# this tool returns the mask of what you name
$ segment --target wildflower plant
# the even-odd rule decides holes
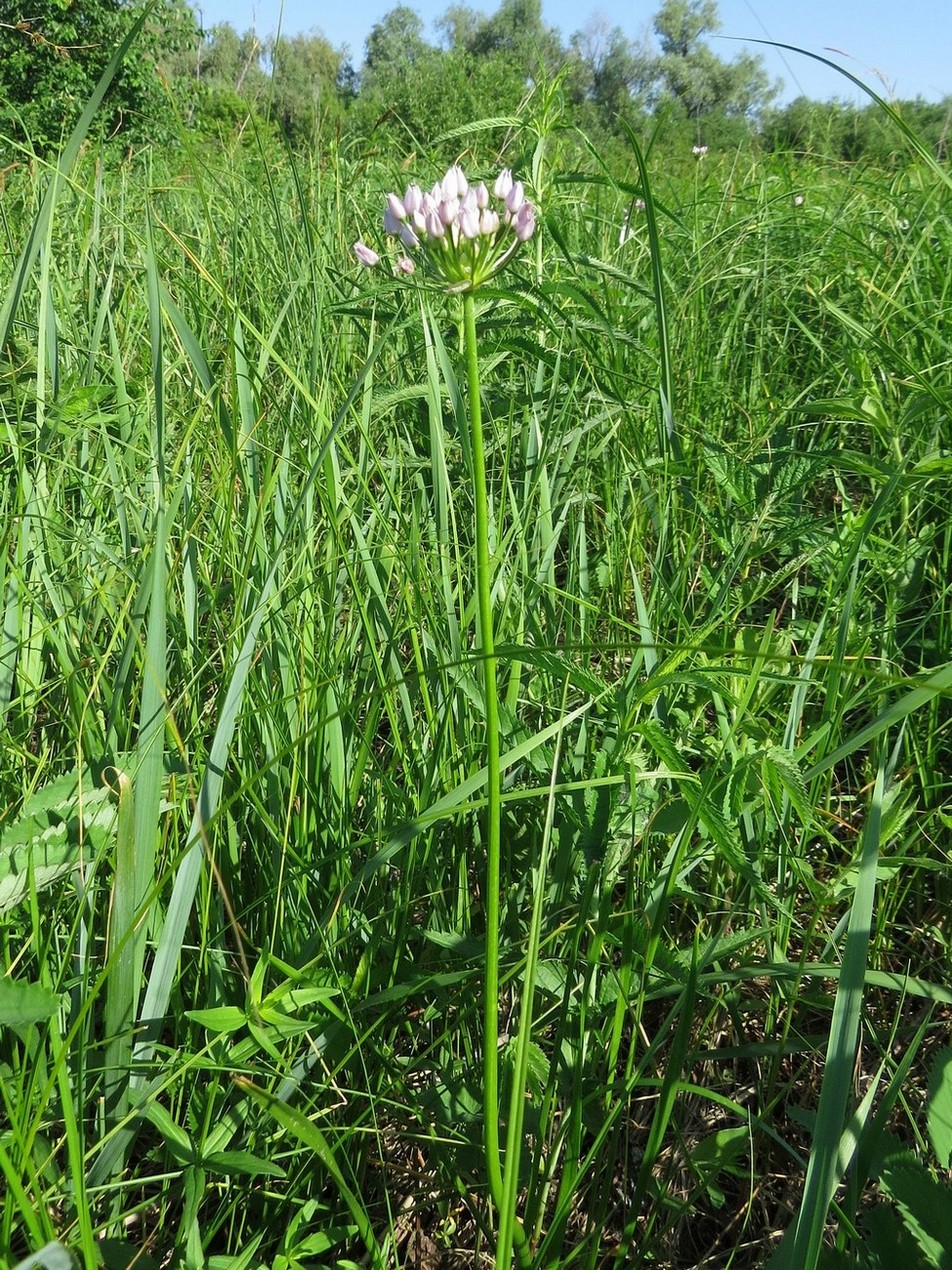
[[[497,276],[536,231],[536,210],[509,169],[501,170],[490,191],[483,182],[471,186],[460,166],[454,164],[428,192],[411,182],[402,197],[388,192],[383,215],[384,233],[401,244],[393,272],[411,275],[418,266],[448,293],[462,298],[472,463],[476,557],[477,655],[482,668],[486,728],[485,935],[483,1034],[483,1111],[485,1158],[490,1194],[497,1213],[496,1266],[509,1268],[514,1249],[520,1266],[527,1267],[530,1259],[526,1235],[516,1217],[520,1130],[525,1099],[516,1081],[511,1091],[505,1161],[500,1146],[500,1105],[498,1072],[501,816],[501,775],[497,671],[492,600],[493,563],[489,543],[489,509],[483,433],[474,292]],[[352,248],[359,262],[373,268],[382,261],[379,253],[359,240]]]

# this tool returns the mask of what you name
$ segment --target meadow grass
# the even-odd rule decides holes
[[[349,244],[374,235],[383,191],[400,183],[399,162],[341,151],[299,162],[261,148],[168,161],[88,150],[63,174],[25,168],[8,176],[2,204],[0,695],[5,741],[0,762],[0,1127],[0,1250],[12,1262],[57,1239],[84,1265],[268,1267],[491,1264],[497,1235],[482,1146],[487,717],[477,598],[473,454],[468,409],[479,382],[501,771],[499,1037],[501,1142],[521,1102],[522,1131],[510,1133],[504,1199],[525,1266],[789,1266],[927,1264],[944,1237],[917,1218],[902,1179],[942,1190],[947,1059],[952,577],[949,216],[944,176],[921,159],[897,176],[728,154],[669,173],[662,156],[634,154],[625,173],[542,128],[506,156],[542,195],[535,252],[475,298],[478,375],[465,375],[463,306],[433,289],[358,271]]]

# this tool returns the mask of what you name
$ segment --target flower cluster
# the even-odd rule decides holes
[[[697,144],[692,147],[692,153],[696,159],[702,159],[707,155],[708,151],[707,145]]]
[[[387,194],[382,226],[388,235],[399,240],[406,252],[415,253],[450,293],[461,293],[474,289],[494,276],[535,232],[535,207],[526,197],[522,181],[514,180],[509,169],[502,170],[494,183],[492,195],[484,183],[470,185],[461,167],[455,164],[428,193],[412,182],[401,198],[392,193]],[[379,263],[378,252],[358,241],[353,249],[358,260],[370,268]],[[405,273],[413,273],[415,266],[412,255],[399,256],[396,269]]]

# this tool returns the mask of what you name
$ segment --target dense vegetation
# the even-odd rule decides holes
[[[567,118],[596,141],[602,153],[627,152],[626,125],[652,130],[671,150],[702,143],[722,149],[754,141],[769,152],[902,164],[894,134],[875,107],[797,99],[777,107],[778,84],[770,82],[759,59],[747,53],[725,58],[714,52],[707,38],[720,28],[716,0],[660,0],[650,39],[633,40],[596,13],[567,39],[543,20],[541,0],[502,0],[491,15],[455,3],[435,24],[435,42],[412,7],[400,3],[371,28],[359,60],[347,48],[334,48],[320,32],[277,37],[236,31],[226,23],[202,32],[194,12],[181,0],[82,0],[52,5],[40,18],[9,0],[0,0],[0,160],[5,167],[27,152],[49,153],[61,144],[129,21],[146,7],[150,15],[135,52],[115,80],[97,125],[104,135],[123,141],[175,140],[176,119],[192,138],[218,138],[226,144],[249,129],[281,136],[296,149],[350,142],[366,149],[428,152],[438,138],[488,116],[501,120],[497,143],[533,87],[560,74]],[[940,159],[947,154],[952,97],[940,102],[910,101],[899,104],[905,120]]]
[[[555,58],[504,127],[495,116],[405,154],[362,103],[369,66],[332,145],[299,150],[266,144],[280,92],[252,112],[237,85],[234,118],[215,132],[183,120],[175,150],[97,142],[93,101],[57,160],[20,162],[4,175],[0,276],[0,1261],[68,1254],[84,1267],[444,1267],[492,1264],[500,1218],[514,1218],[519,1266],[935,1267],[950,1256],[952,1120],[949,959],[952,697],[952,392],[949,173],[898,113],[880,112],[889,170],[744,147],[692,156],[693,119],[643,153],[638,140],[665,111],[581,131],[573,75]],[[359,238],[387,256],[380,215],[386,191],[440,178],[447,154],[487,181],[505,164],[526,180],[538,226],[507,272],[475,295],[478,366],[467,377],[461,303],[422,278],[360,268],[350,249]],[[502,782],[499,997],[487,990],[487,661],[475,555],[481,520],[470,426],[475,382],[482,407]],[[498,1001],[501,1137],[522,1116],[506,1154],[509,1214],[487,1172],[483,1071],[485,1001]],[[456,10],[453,41],[479,66],[478,25]],[[381,75],[388,45],[375,37],[367,53]],[[24,154],[16,120],[1,143]],[[266,73],[246,46],[247,77]]]

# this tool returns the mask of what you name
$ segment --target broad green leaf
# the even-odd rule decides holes
[[[952,1048],[947,1047],[938,1053],[931,1069],[929,1080],[929,1099],[927,1109],[927,1124],[930,1139],[941,1169],[948,1169],[952,1160]]]
[[[54,1016],[59,1008],[59,998],[41,984],[2,977],[0,981],[0,1027],[18,1028],[43,1021]]]

